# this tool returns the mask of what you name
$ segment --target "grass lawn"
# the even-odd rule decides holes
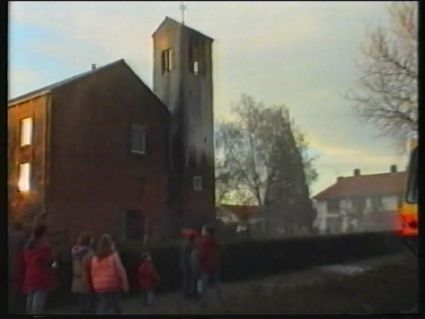
[[[266,291],[263,286],[248,287],[242,292],[234,292],[228,297],[225,304],[208,309],[199,309],[196,305],[180,310],[187,314],[326,314],[365,314],[396,313],[413,307],[417,304],[418,278],[418,266],[413,258],[407,258],[392,264],[384,265],[353,277],[344,277],[336,276],[329,281],[312,283],[311,285],[294,288],[280,287],[276,285]]]

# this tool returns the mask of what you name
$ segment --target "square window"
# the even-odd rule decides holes
[[[134,153],[141,154],[145,154],[146,150],[146,129],[143,127],[138,125],[134,125],[132,126],[131,137],[131,152]]]
[[[29,145],[31,145],[32,141],[33,126],[32,117],[27,117],[29,118],[25,118],[20,121],[20,145],[21,147]]]
[[[340,209],[338,208],[340,208],[339,204],[339,200],[335,200],[335,199],[333,200],[329,200],[327,203],[327,208],[328,212],[333,213],[339,213]]]
[[[379,196],[376,196],[372,197],[372,207],[374,211],[379,211],[381,210],[383,205],[381,204],[383,204],[382,199],[383,198]]]
[[[31,171],[31,167],[29,163],[24,163],[19,165],[19,169],[18,186],[19,191],[23,192],[27,192],[30,191],[30,183]]]
[[[202,191],[203,189],[203,181],[202,177],[196,176],[193,181],[194,185],[194,190],[198,191]]]

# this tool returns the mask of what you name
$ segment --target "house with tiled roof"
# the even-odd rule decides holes
[[[336,183],[330,186],[313,197],[317,213],[316,226],[321,233],[341,233],[352,231],[366,231],[395,230],[397,222],[397,212],[402,202],[407,176],[406,172],[398,172],[396,166],[392,165],[388,173],[362,175],[359,169],[355,169],[353,176],[343,177],[338,177]]]
[[[222,205],[216,209],[216,218],[220,220],[225,224],[236,224],[240,227],[237,229],[243,230],[249,228],[252,230],[263,231],[265,226],[264,212],[258,206],[238,205]]]

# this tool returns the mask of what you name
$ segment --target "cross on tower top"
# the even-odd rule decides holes
[[[181,16],[182,24],[184,24],[185,23],[184,18],[184,11],[186,10],[187,6],[187,4],[186,6],[182,0],[180,7],[179,7],[181,11]]]

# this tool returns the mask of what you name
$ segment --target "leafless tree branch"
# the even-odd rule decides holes
[[[391,21],[391,28],[378,27],[367,32],[367,40],[361,48],[363,61],[357,64],[363,74],[358,81],[358,87],[346,93],[345,98],[353,102],[353,110],[360,120],[373,124],[384,134],[389,134],[399,141],[405,139],[410,133],[418,131],[418,84],[417,45],[418,41],[417,16],[417,3],[405,1],[391,3],[388,7],[388,11]]]

